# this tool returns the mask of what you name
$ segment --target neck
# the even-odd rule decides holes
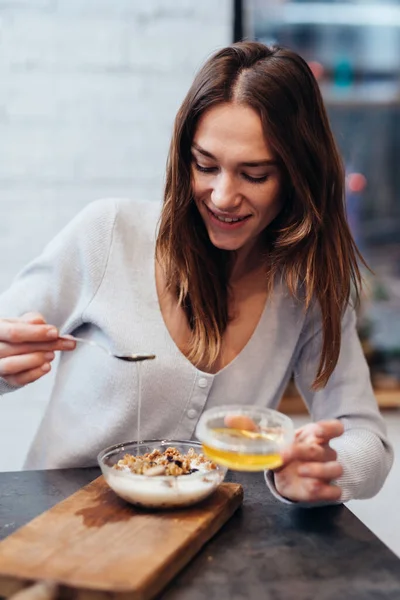
[[[259,270],[263,266],[265,265],[265,258],[263,254],[263,248],[259,240],[257,241],[250,246],[246,246],[235,253],[233,253],[233,257],[232,268],[230,278],[230,284],[234,284],[255,271]]]

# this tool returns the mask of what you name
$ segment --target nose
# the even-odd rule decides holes
[[[241,197],[237,188],[237,184],[234,177],[227,173],[219,173],[214,180],[211,195],[211,200],[216,209],[229,212],[229,211],[236,208],[241,203]]]

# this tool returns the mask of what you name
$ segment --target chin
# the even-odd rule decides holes
[[[215,239],[214,236],[209,236],[211,242],[213,246],[221,250],[230,251],[237,251],[241,249],[243,247],[244,243],[232,240],[227,240]]]

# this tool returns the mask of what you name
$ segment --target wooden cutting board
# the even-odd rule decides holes
[[[222,483],[214,494],[198,505],[190,508],[159,512],[153,512],[137,509],[117,497],[101,476],[94,481],[30,522],[0,543],[0,596],[10,596],[29,585],[38,581],[48,581],[57,583],[57,596],[63,598],[76,598],[80,600],[105,600],[114,597],[120,600],[146,600],[154,597],[222,526],[242,503],[243,489],[239,484]]]

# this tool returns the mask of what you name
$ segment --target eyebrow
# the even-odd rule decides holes
[[[278,161],[274,159],[260,159],[260,160],[241,162],[240,166],[250,167],[267,166],[276,166],[278,163]],[[197,144],[193,141],[192,147],[201,154],[206,157],[217,161],[216,157],[206,150],[202,148]]]

